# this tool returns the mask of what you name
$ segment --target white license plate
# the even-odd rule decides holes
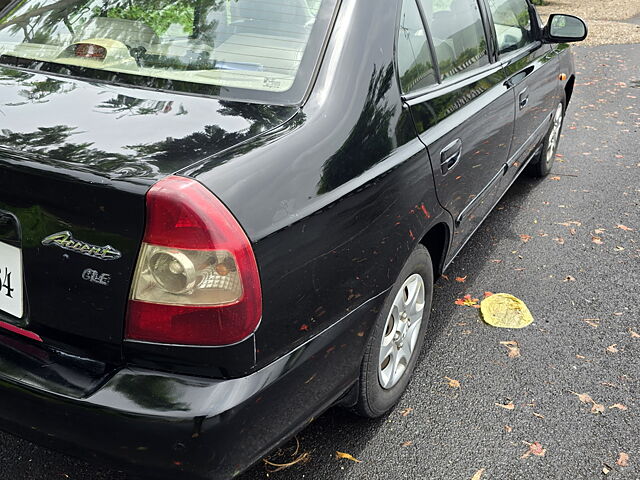
[[[23,317],[23,294],[22,287],[23,283],[22,262],[21,250],[5,243],[0,242],[0,310],[19,318]]]

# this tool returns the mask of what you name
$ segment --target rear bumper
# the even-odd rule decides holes
[[[243,378],[220,380],[175,375],[141,369],[125,368],[117,372],[102,386],[86,398],[76,398],[27,385],[0,372],[0,428],[73,455],[110,463],[155,478],[229,478],[234,477],[305,425],[339,398],[356,379],[367,331],[385,296],[380,294],[310,341],[261,370]]]

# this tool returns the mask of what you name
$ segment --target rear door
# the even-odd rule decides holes
[[[451,214],[455,222],[455,230],[450,251],[455,254],[492,208],[497,200],[512,138],[515,106],[513,95],[505,85],[505,77],[501,65],[495,62],[488,37],[488,27],[482,20],[482,5],[475,0],[418,0],[422,18],[428,27],[427,32],[436,84],[406,95],[420,138],[428,148],[439,201]]]
[[[515,98],[515,129],[508,164],[507,180],[512,180],[534,152],[550,128],[552,114],[559,101],[557,94],[559,86],[558,69],[558,61],[553,48],[549,45],[544,45],[538,40],[539,20],[532,6],[525,0],[486,0],[497,45],[497,55],[505,70],[507,76],[506,85],[512,91]]]

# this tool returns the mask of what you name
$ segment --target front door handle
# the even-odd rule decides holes
[[[519,94],[519,104],[520,110],[524,109],[528,104],[529,100],[529,97],[528,88],[524,88]]]
[[[457,164],[461,157],[462,151],[462,142],[460,139],[456,139],[455,141],[450,144],[441,151],[441,168],[442,174],[446,174],[450,170]]]

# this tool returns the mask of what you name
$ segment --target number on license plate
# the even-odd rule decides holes
[[[22,267],[22,257],[20,249],[4,243],[0,242],[0,310],[19,318],[23,317]]]

